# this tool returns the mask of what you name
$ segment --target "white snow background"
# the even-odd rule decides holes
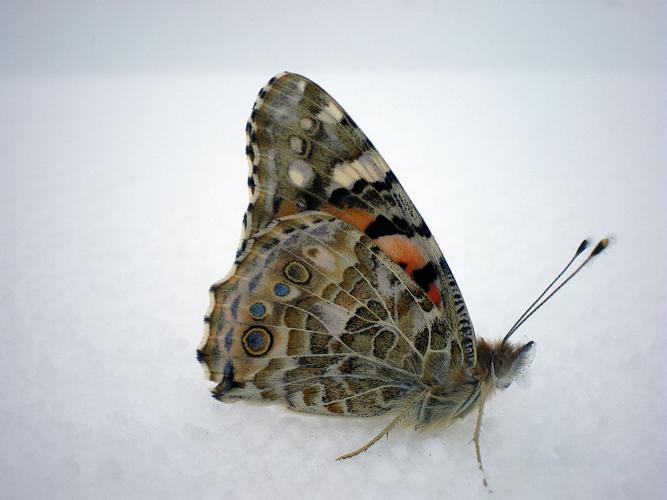
[[[275,2],[142,2],[3,2],[0,6],[0,327],[0,499],[180,498],[381,498],[652,499],[665,497],[665,5],[661,2],[592,2]],[[299,72],[318,82],[346,108],[387,160],[435,234],[461,286],[479,336],[499,338],[587,236],[616,235],[616,242],[523,327],[516,340],[536,340],[538,350],[524,386],[515,384],[488,404],[482,432],[483,456],[493,494],[483,489],[472,446],[473,416],[440,433],[424,433],[402,426],[360,457],[340,463],[333,458],[363,444],[391,418],[363,420],[302,416],[279,407],[215,402],[194,353],[202,339],[210,285],[228,273],[236,249],[247,198],[244,126],[257,92],[273,74],[283,70]]]

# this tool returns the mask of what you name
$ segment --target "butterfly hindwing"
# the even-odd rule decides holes
[[[403,404],[407,396],[424,390],[426,373],[446,374],[449,369],[450,340],[439,319],[439,312],[422,290],[365,235],[343,220],[322,212],[307,212],[277,219],[250,239],[231,276],[212,288],[212,305],[208,315],[209,337],[199,352],[200,360],[207,365],[210,378],[217,384],[213,394],[221,400],[247,399],[261,401],[279,400],[299,411],[365,416],[381,414]]]
[[[246,151],[252,167],[248,181],[252,199],[244,220],[245,230],[238,256],[244,255],[249,239],[276,218],[311,210],[324,211],[350,223],[374,241],[392,261],[401,266],[440,311],[451,334],[459,346],[465,368],[471,371],[476,359],[474,332],[464,301],[454,278],[430,231],[391,170],[369,140],[337,102],[315,83],[299,75],[284,73],[273,78],[260,92],[246,129],[248,141]]]

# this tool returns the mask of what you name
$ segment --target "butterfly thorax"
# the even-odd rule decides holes
[[[418,421],[419,426],[450,424],[457,418],[462,418],[478,408],[479,404],[497,390],[507,388],[529,362],[533,351],[534,343],[530,342],[520,346],[494,341],[489,342],[483,339],[477,339],[477,362],[471,373],[456,363],[456,350],[453,350],[453,363],[445,381],[438,384],[427,384],[428,396],[419,410]]]

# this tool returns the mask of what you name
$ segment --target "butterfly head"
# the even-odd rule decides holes
[[[489,342],[483,339],[479,339],[477,345],[478,362],[477,369],[477,379],[490,389],[507,389],[529,365],[532,361],[535,350],[535,343],[531,341],[522,345],[514,345],[508,342]]]
[[[489,364],[490,377],[497,389],[505,389],[515,381],[525,368],[529,366],[534,356],[535,348],[535,343],[531,341],[521,346],[518,346],[505,343],[491,350],[491,354]]]

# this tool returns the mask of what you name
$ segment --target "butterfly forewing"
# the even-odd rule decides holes
[[[462,296],[454,278],[430,231],[394,175],[370,141],[338,103],[315,83],[299,75],[284,73],[273,78],[259,94],[246,129],[248,143],[246,149],[251,165],[251,171],[248,181],[251,193],[251,202],[245,217],[244,235],[238,255],[244,256],[250,238],[276,218],[311,210],[324,211],[355,226],[367,236],[419,286],[441,313],[443,331],[449,330],[461,351],[462,366],[471,371],[476,358],[473,328]]]

